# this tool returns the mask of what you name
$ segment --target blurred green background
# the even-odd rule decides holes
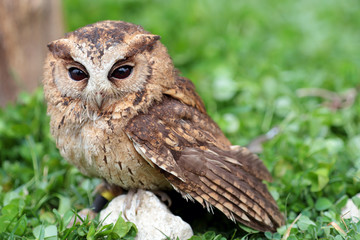
[[[263,149],[259,154],[273,175],[274,182],[269,184],[269,188],[287,219],[287,225],[278,230],[276,234],[266,233],[251,234],[238,229],[236,237],[255,239],[280,239],[297,216],[302,213],[287,239],[358,239],[359,224],[341,220],[341,209],[349,198],[358,206],[360,202],[354,195],[360,191],[360,126],[358,93],[360,66],[360,2],[355,0],[342,1],[328,0],[274,1],[243,1],[187,0],[177,1],[63,0],[63,9],[67,32],[91,23],[107,19],[128,21],[142,26],[147,30],[160,36],[181,74],[193,81],[210,114],[234,144],[245,145],[274,127],[279,127],[280,134],[263,144]],[[13,236],[33,236],[32,229],[37,226],[56,225],[58,237],[66,231],[60,228],[52,209],[57,209],[61,212],[74,208],[81,209],[92,201],[91,190],[99,181],[85,178],[61,159],[48,132],[48,125],[41,90],[32,96],[22,95],[17,104],[0,110],[1,188],[0,202],[5,206],[15,199],[23,199],[27,206],[32,206],[31,212],[25,206],[17,217],[24,216],[25,230]],[[198,239],[231,239],[232,233],[228,234],[215,231],[207,234],[198,233]],[[317,95],[324,90],[329,91],[323,96],[313,96],[301,97],[301,92],[311,96],[309,88],[316,88]],[[337,223],[346,233],[341,232],[328,223]],[[4,234],[10,234],[15,229],[8,226]],[[32,192],[30,200],[24,190]]]

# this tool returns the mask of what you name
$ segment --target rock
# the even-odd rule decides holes
[[[189,239],[194,234],[189,224],[185,222],[178,216],[173,215],[166,206],[166,205],[157,198],[154,193],[142,190],[138,190],[132,197],[130,193],[121,195],[112,200],[106,208],[100,212],[100,221],[105,218],[104,225],[116,222],[121,211],[122,213],[122,217],[127,221],[133,222],[138,228],[137,240],[159,240],[166,239],[166,237],[170,237],[170,239],[176,239],[177,237],[181,240]]]
[[[341,210],[341,214],[345,219],[349,219],[351,218],[353,222],[358,222],[360,218],[360,211],[357,207],[352,200],[353,199],[349,199],[346,204],[344,208]],[[360,194],[359,192],[356,196],[356,197],[360,198]]]

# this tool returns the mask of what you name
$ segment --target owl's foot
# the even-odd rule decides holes
[[[127,211],[127,210],[131,208],[132,202],[135,200],[137,200],[137,198],[134,198],[134,197],[138,190],[136,189],[129,189],[127,194],[126,195],[124,202],[123,208],[123,212],[122,210],[125,219],[128,220]],[[136,204],[137,207],[138,203],[138,201]]]
[[[128,217],[128,215],[133,214],[137,214],[137,210],[140,204],[141,199],[143,199],[143,195],[146,194],[146,190],[136,189],[129,189],[124,201],[122,212],[123,212],[124,219],[130,221]],[[172,203],[171,199],[165,192],[159,191],[150,191],[153,193],[163,202],[167,202],[167,206],[170,207]],[[128,212],[128,209],[129,211],[133,205],[135,212]]]
[[[134,198],[135,194],[139,194],[140,195],[144,193],[144,191],[137,191],[140,189],[130,189],[126,195],[126,198],[124,202],[125,203],[123,209],[124,216],[126,217],[126,210],[130,208],[134,200],[137,201],[136,203],[136,207],[139,203],[139,198]],[[155,194],[159,199],[169,207],[172,205],[172,201],[168,194],[162,191],[152,190],[151,192]]]
[[[169,207],[171,207],[172,203],[172,201],[168,194],[162,191],[152,190],[154,191],[150,191],[152,192],[164,203]]]

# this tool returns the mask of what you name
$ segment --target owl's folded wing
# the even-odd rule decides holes
[[[208,116],[197,109],[170,97],[164,97],[162,102],[154,106],[145,114],[141,114],[132,119],[124,130],[133,142],[136,149],[150,165],[160,168],[172,186],[186,198],[194,199],[210,210],[213,206],[220,210],[230,219],[238,221],[250,227],[263,231],[274,231],[283,224],[283,217],[277,207],[276,203],[261,180],[271,180],[271,176],[259,158],[245,148],[237,146],[231,146],[229,142],[218,127]]]

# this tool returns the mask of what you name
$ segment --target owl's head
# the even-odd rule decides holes
[[[44,88],[47,101],[51,102],[54,94],[67,99],[81,102],[85,108],[96,109],[100,111],[117,101],[123,100],[127,97],[143,91],[148,88],[160,94],[162,88],[173,84],[175,73],[174,67],[165,47],[159,41],[160,37],[149,33],[140,26],[134,24],[118,21],[104,21],[86,26],[68,34],[63,38],[52,42],[48,45],[49,51],[45,66]]]

